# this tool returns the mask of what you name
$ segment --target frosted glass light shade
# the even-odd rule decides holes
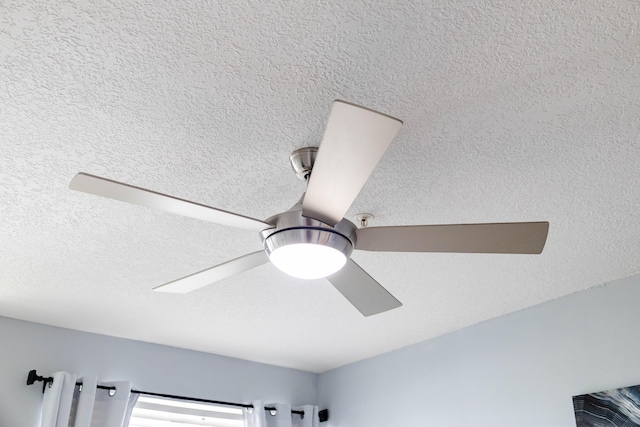
[[[312,243],[297,243],[279,247],[272,251],[269,256],[272,263],[280,270],[291,276],[303,279],[317,279],[326,277],[337,272],[346,264],[347,258],[344,253],[331,247]]]
[[[271,261],[277,268],[289,275],[304,279],[316,279],[329,276],[335,273],[345,265],[353,250],[353,242],[344,235],[331,229],[326,229],[311,227],[294,227],[275,232],[267,236],[264,240],[265,250]]]

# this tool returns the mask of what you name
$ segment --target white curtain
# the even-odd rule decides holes
[[[286,403],[273,403],[266,406],[275,408],[275,414],[271,414],[268,410],[266,413],[267,423],[267,427],[292,427],[292,420],[291,405]]]
[[[97,389],[98,382],[96,376],[86,376],[78,379],[77,375],[64,372],[55,372],[53,376],[53,383],[45,389],[41,418],[41,427],[126,427],[128,423],[128,418],[138,395],[131,395],[131,383],[126,381],[108,382],[99,383],[100,385],[114,388],[114,390]],[[75,385],[78,380],[82,382],[82,390]]]
[[[264,406],[261,401],[257,400],[252,402],[253,408],[245,408],[243,412],[244,415],[245,427],[266,427],[266,420]]]
[[[245,419],[245,427],[319,427],[318,412],[318,406],[308,405],[293,409],[304,411],[304,419],[298,414],[292,414],[292,409],[290,404],[282,403],[272,403],[264,405],[261,401],[253,401],[253,408],[245,409],[244,413]],[[275,408],[275,414],[271,415],[270,411],[263,410],[265,406]]]
[[[292,418],[293,422],[293,426],[298,427],[319,427],[319,416],[318,414],[319,410],[317,406],[311,405],[306,405],[294,408],[295,410],[299,410],[304,411],[304,419],[294,414]]]

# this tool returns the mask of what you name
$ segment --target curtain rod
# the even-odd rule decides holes
[[[132,389],[131,393],[160,397],[170,398],[191,401],[216,404],[246,408],[254,408],[253,404],[247,404],[221,401],[190,397],[167,394],[143,391]],[[53,383],[53,377],[43,377],[37,374],[35,369],[28,372],[27,385],[31,385],[38,381],[43,381],[43,392],[44,394],[47,384]],[[97,385],[97,388],[107,390],[115,390],[115,386],[107,386]],[[291,412],[299,415],[304,419],[304,411],[298,410],[292,410]],[[277,409],[274,407],[265,407],[265,411],[273,411]],[[76,382],[76,386],[82,386],[82,382]]]

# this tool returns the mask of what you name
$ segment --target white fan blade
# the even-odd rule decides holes
[[[402,121],[378,112],[341,101],[335,101],[328,122],[325,133],[314,163],[303,205],[303,215],[316,219],[332,226],[342,219],[392,141],[402,126]]]
[[[256,231],[261,231],[274,226],[263,221],[189,201],[100,177],[84,173],[78,173],[70,183],[70,189],[156,209],[201,220],[208,221],[227,226]]]
[[[237,274],[267,263],[270,260],[264,250],[260,250],[223,263],[213,267],[173,281],[153,288],[154,291],[173,293],[188,293]]]
[[[371,251],[406,252],[480,253],[525,254],[541,254],[547,238],[549,226],[549,222],[523,222],[518,223],[457,224],[453,225],[429,225],[361,228],[357,230],[356,249]]]
[[[365,316],[370,316],[402,306],[402,303],[398,300],[376,281],[357,264],[353,260],[349,259],[345,266],[339,271],[327,278],[338,291],[357,309]]]

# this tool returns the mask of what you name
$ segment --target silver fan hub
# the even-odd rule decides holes
[[[303,216],[301,210],[294,209],[267,219],[268,223],[274,224],[275,228],[266,229],[260,233],[265,251],[274,265],[286,273],[300,278],[311,279],[325,277],[334,273],[341,269],[350,257],[356,242],[356,226],[345,218],[333,227],[314,219]]]

